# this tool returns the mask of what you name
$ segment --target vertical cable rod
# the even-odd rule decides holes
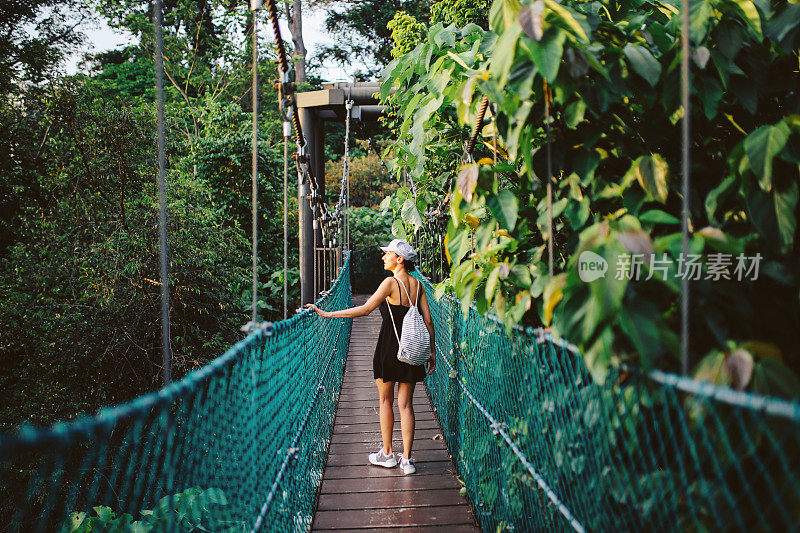
[[[289,141],[291,134],[291,123],[286,120],[283,123],[284,151],[283,199],[283,318],[286,319],[288,314],[288,185],[289,163]]]
[[[552,184],[553,180],[552,173],[551,145],[550,134],[550,109],[549,92],[547,83],[545,80],[544,85],[545,113],[546,147],[547,181],[547,200],[548,222],[547,250],[548,252],[548,266],[549,276],[552,277],[554,273],[553,260],[553,219]]]
[[[258,32],[257,25],[258,13],[261,6],[260,0],[251,0],[251,8],[253,15],[252,38],[253,53],[252,59],[252,150],[251,174],[252,190],[252,309],[251,322],[257,322],[258,308],[258,225],[257,221],[258,211],[258,83]]]
[[[690,44],[690,0],[681,0],[681,101],[683,110],[682,127],[682,155],[681,159],[682,173],[681,191],[682,195],[681,223],[682,243],[682,252],[684,260],[688,259],[689,247],[690,186],[690,98],[690,66],[689,62]],[[688,375],[690,334],[689,317],[690,291],[688,276],[683,275],[681,281],[681,342],[682,350],[681,355],[682,371],[683,375]]]
[[[353,105],[353,101],[348,97],[346,104],[345,142],[343,161],[343,180],[346,185],[346,197],[344,218],[345,222],[346,247],[347,251],[351,249],[350,236],[350,187],[349,164],[349,146],[350,124],[351,112]]]
[[[168,252],[166,197],[167,193],[166,176],[165,130],[163,79],[164,70],[163,59],[163,8],[161,0],[155,0],[153,5],[154,15],[155,52],[154,56],[155,66],[155,80],[157,119],[157,163],[158,199],[159,255],[161,290],[162,361],[162,371],[163,381],[166,386],[171,380],[171,349],[170,345],[171,335],[170,328]]]

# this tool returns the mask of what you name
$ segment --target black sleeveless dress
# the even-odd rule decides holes
[[[386,381],[409,383],[414,383],[425,380],[425,365],[410,365],[396,359],[399,346],[389,313],[393,314],[398,336],[402,334],[402,323],[406,313],[410,307],[406,306],[389,304],[385,299],[378,307],[383,319],[373,359],[373,374],[375,379],[382,379]]]

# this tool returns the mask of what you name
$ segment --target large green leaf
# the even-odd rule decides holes
[[[702,42],[705,37],[707,31],[709,19],[712,17],[714,12],[710,0],[692,0],[690,4],[690,33],[692,42],[697,43]]]
[[[491,195],[487,200],[487,206],[490,210],[493,216],[498,222],[503,229],[513,231],[516,225],[518,214],[518,200],[515,194],[509,190],[501,190],[495,195]]]
[[[643,189],[651,196],[663,204],[666,200],[668,195],[668,166],[665,160],[658,154],[654,154],[650,156],[641,156],[634,161],[626,177],[632,173]],[[627,181],[624,177],[623,181]]]
[[[645,79],[651,86],[655,86],[659,79],[661,72],[661,65],[645,47],[628,43],[623,50],[634,71]]]
[[[780,235],[784,250],[788,251],[791,247],[793,243],[797,225],[796,210],[798,202],[798,183],[794,181],[784,190],[779,192],[775,189],[774,193],[775,211]]]
[[[420,227],[424,224],[421,216],[414,202],[413,198],[408,198],[404,203],[401,210],[401,215],[404,220],[416,227]]]
[[[393,222],[391,230],[394,237],[405,240],[408,240],[402,220],[396,218]]]
[[[751,28],[758,38],[762,37],[761,19],[757,9],[753,1],[749,0],[733,0],[733,2],[749,27]]]
[[[447,250],[450,260],[454,264],[458,264],[470,248],[471,242],[470,243],[469,232],[463,227],[457,228],[450,224],[447,231]]]
[[[568,127],[573,128],[583,121],[586,109],[586,102],[582,98],[566,106],[564,113],[565,121]]]
[[[772,161],[784,147],[789,138],[790,130],[786,123],[782,121],[774,125],[768,125],[762,126],[754,131],[745,139],[744,146],[751,168],[759,179],[760,186],[766,191],[770,191],[772,187]]]
[[[641,364],[647,368],[662,352],[662,347],[658,330],[659,316],[658,310],[653,303],[641,297],[637,297],[621,307],[618,316],[619,323],[623,332],[632,343],[638,353]]]
[[[706,197],[705,202],[706,215],[711,222],[720,222],[716,214],[720,201],[733,191],[735,185],[737,180],[736,176],[728,176],[722,180],[718,186],[710,191]]]
[[[522,32],[522,29],[519,23],[515,21],[509,28],[500,35],[493,51],[492,60],[492,74],[499,84],[503,85],[507,79],[517,51],[517,43]]]
[[[649,210],[639,215],[639,221],[658,224],[680,224],[680,219],[670,214],[660,210]]]
[[[561,19],[569,30],[579,39],[584,42],[590,41],[584,28],[577,19],[580,15],[570,10],[554,0],[544,0],[545,5],[554,13]]]
[[[564,42],[566,38],[566,33],[558,28],[552,27],[545,32],[541,40],[537,43],[532,43],[530,55],[534,63],[546,80],[551,84],[555,81],[561,62]]]
[[[601,333],[596,340],[584,354],[584,361],[595,382],[603,384],[607,376],[613,354],[612,350],[614,337],[612,328],[606,327]]]
[[[779,360],[771,357],[764,357],[759,359],[754,368],[752,384],[754,392],[762,394],[774,396],[776,395],[788,398],[797,398],[800,394],[800,380],[794,372]]]

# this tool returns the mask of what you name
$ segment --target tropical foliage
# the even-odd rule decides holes
[[[230,533],[248,531],[247,523],[242,520],[235,520],[231,518],[228,499],[221,489],[212,488],[208,489],[190,488],[180,493],[162,497],[154,508],[140,511],[140,516],[136,519],[129,513],[116,513],[111,507],[99,505],[92,508],[93,514],[82,512],[72,512],[61,533],[88,533],[93,531],[116,532],[132,531],[138,533],[158,532],[173,528],[188,532],[216,531]]]
[[[129,399],[159,386],[161,358],[157,248],[153,70],[147,6],[127,3],[104,6],[114,21],[141,35],[141,43],[91,58],[88,74],[59,78],[3,96],[0,108],[0,300],[0,387],[7,392],[0,419],[3,428],[25,421],[44,423]],[[239,328],[250,315],[250,210],[251,118],[249,112],[247,50],[236,49],[228,28],[218,25],[203,45],[197,25],[188,36],[185,23],[168,18],[166,29],[168,193],[173,375],[178,377],[221,353],[240,337]],[[261,87],[260,158],[260,262],[259,311],[264,319],[280,319],[283,306],[283,151],[276,92],[266,84]],[[289,219],[290,256],[296,257],[296,214]],[[275,64],[266,58],[258,65],[264,80],[274,76]],[[290,213],[296,213],[296,179],[289,180]],[[297,299],[297,270],[289,269],[290,297]],[[245,6],[227,15],[233,20],[246,21]]]
[[[450,192],[447,246],[452,288],[467,308],[473,300],[481,313],[492,309],[507,323],[543,325],[580,346],[595,378],[602,381],[610,364],[629,360],[645,366],[679,369],[679,347],[681,239],[680,230],[681,182],[680,27],[678,4],[664,1],[614,3],[496,0],[489,13],[490,31],[475,25],[435,24],[413,49],[394,60],[385,70],[381,96],[393,109],[391,124],[397,140],[387,150],[393,173],[407,173],[416,183],[417,195],[402,187],[388,203],[405,223],[394,226],[397,235],[419,231],[426,209],[440,205]],[[690,41],[692,46],[690,248],[700,266],[700,279],[691,281],[691,362],[706,379],[704,356],[722,359],[721,380],[795,396],[800,389],[785,365],[800,369],[800,357],[793,333],[800,325],[797,218],[800,153],[800,98],[794,84],[800,33],[800,10],[796,3],[706,0],[693,4]],[[492,120],[481,130],[475,162],[462,167],[463,148],[484,95],[489,98]],[[610,267],[606,277],[583,283],[577,270],[582,251],[595,253]],[[737,279],[737,257],[750,258],[760,256],[758,279]],[[552,177],[554,273],[548,268],[548,176]],[[715,275],[720,254],[732,254],[727,278]],[[630,265],[620,259],[633,256],[643,259],[638,282]],[[731,379],[743,364],[747,380]],[[408,35],[397,35],[399,45],[408,47]]]

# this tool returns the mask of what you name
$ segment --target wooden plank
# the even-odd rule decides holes
[[[481,531],[476,525],[467,525],[463,524],[461,525],[420,526],[414,527],[388,527],[379,529],[380,533],[473,533]],[[364,533],[364,528],[353,529],[349,528],[340,528],[336,530],[339,533]]]
[[[377,419],[368,423],[354,423],[350,424],[338,421],[337,422],[334,428],[334,434],[349,433],[372,433],[380,429]],[[439,429],[438,423],[432,419],[425,420],[417,420],[415,426],[417,430],[428,429],[434,429],[438,431]],[[396,420],[394,431],[400,431],[400,425]]]
[[[329,450],[329,454],[350,453],[363,453],[368,454],[376,451],[382,444],[380,436],[376,434],[375,439],[371,442],[349,443],[331,443]],[[436,449],[445,450],[444,444],[439,440],[417,440],[415,439],[412,450],[432,450]],[[396,448],[400,445],[401,441],[399,438],[392,444]]]
[[[400,476],[360,479],[341,479],[323,480],[322,484],[321,493],[326,494],[341,494],[381,492],[401,492],[411,490],[452,488],[460,491],[461,484],[452,476],[438,475],[424,476],[404,475]]]
[[[379,432],[375,432],[365,433],[362,432],[358,433],[334,433],[331,438],[330,444],[368,442],[372,442],[376,439],[380,439],[380,435]],[[415,436],[414,441],[421,441],[434,438],[436,436],[441,434],[438,429],[423,429],[415,431]],[[397,435],[399,439],[399,432]]]
[[[357,479],[400,476],[404,475],[399,468],[386,468],[369,464],[363,464],[360,466],[326,466],[324,474],[324,479]],[[455,471],[449,458],[443,461],[439,461],[415,462],[417,469],[415,476],[428,475],[455,474]]]
[[[337,422],[344,424],[363,423],[373,424],[375,431],[379,431],[379,415],[376,408],[375,413],[369,413],[353,414],[349,411],[341,411],[337,412]],[[433,413],[416,413],[416,422],[418,423],[431,421],[435,420]],[[395,412],[395,424],[399,425],[400,421],[399,415]]]
[[[376,398],[356,400],[339,400],[339,407],[350,408],[356,408],[377,406],[378,402],[377,396]],[[415,394],[415,400],[423,400],[421,401],[415,401],[414,404],[415,410],[430,411],[431,409],[430,405],[422,394],[420,398],[416,398]],[[396,398],[394,403],[396,404]]]
[[[341,511],[322,511],[318,512],[314,522],[314,528],[319,530],[332,529],[338,529],[348,527],[368,528],[395,527],[399,524],[406,526],[455,525],[471,525],[472,520],[465,506],[454,505],[452,506],[420,507],[393,507],[382,509],[347,510]]]
[[[458,505],[466,502],[457,491],[446,489],[429,489],[425,490],[412,490],[400,493],[378,492],[366,499],[362,493],[332,495],[328,494],[321,495],[318,504],[318,510],[344,510],[377,509],[388,507],[414,507],[450,505]]]
[[[351,466],[368,466],[368,454],[359,451],[355,453],[342,453],[328,456],[326,467]],[[412,454],[415,459],[417,464],[430,461],[450,461],[450,456],[444,449],[419,450],[415,449]]]

